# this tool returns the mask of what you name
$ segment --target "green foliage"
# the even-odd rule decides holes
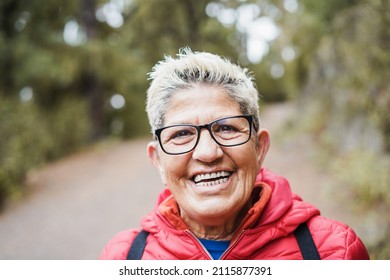
[[[136,128],[140,123],[145,124],[146,113],[137,106],[145,106],[139,102],[147,87],[146,73],[151,69],[152,65],[162,58],[164,54],[176,54],[179,48],[188,45],[196,50],[210,50],[233,58],[237,57],[236,43],[226,44],[226,38],[235,33],[233,29],[226,28],[215,18],[210,18],[206,15],[205,8],[210,1],[179,1],[175,0],[159,1],[153,0],[124,2],[124,7],[121,12],[124,22],[122,26],[114,28],[103,22],[98,21],[94,14],[108,1],[89,1],[85,0],[69,3],[65,1],[45,1],[40,0],[22,2],[4,1],[0,6],[0,14],[2,19],[0,31],[0,42],[6,42],[0,49],[0,89],[10,97],[26,86],[33,88],[36,102],[46,111],[60,103],[69,95],[80,98],[87,98],[90,103],[90,115],[93,126],[93,135],[102,136],[109,136],[111,123],[119,119],[124,125],[120,135],[125,137],[133,136],[148,129]],[[132,104],[127,103],[127,108],[136,108],[137,116],[131,111],[132,117],[123,116],[123,111],[115,112],[108,106],[111,96],[118,93],[123,95],[128,102],[136,102]],[[65,28],[71,21],[78,24],[77,30],[73,29],[73,36],[81,36],[81,41],[73,45],[66,42],[63,37]]]
[[[1,103],[0,110],[0,180],[0,207],[8,196],[15,197],[20,196],[22,192],[21,185],[27,173],[30,169],[40,165],[45,161],[48,152],[51,148],[52,144],[52,140],[45,125],[42,121],[41,116],[36,107],[32,104],[22,104],[17,101],[13,101],[0,99]]]
[[[365,151],[360,150],[356,150],[335,159],[331,166],[336,170],[340,178],[354,186],[352,194],[356,198],[357,204],[353,205],[358,210],[370,208],[372,206],[379,209],[386,205],[390,205],[390,194],[388,191],[388,183],[390,180],[390,173],[387,171],[390,170],[390,157],[380,157],[379,155]]]
[[[82,99],[69,98],[64,100],[55,108],[49,112],[45,113],[47,117],[46,122],[46,126],[52,142],[51,148],[48,152],[47,160],[57,159],[63,156],[74,152],[89,143],[91,131],[91,122],[88,113],[88,107],[86,102]]]
[[[162,60],[163,54],[175,55],[180,47],[189,46],[194,50],[215,52],[233,59],[237,58],[237,48],[239,44],[238,38],[227,44],[227,38],[231,37],[234,38],[235,30],[224,27],[217,19],[208,17],[206,13],[206,8],[207,4],[214,1],[206,0],[201,0],[197,1],[185,0],[180,1],[174,0],[167,0],[163,1],[155,0],[151,0],[145,1],[139,0],[135,2],[136,8],[128,14],[127,20],[125,25],[121,31],[124,41],[133,49],[137,49],[140,56],[141,54],[149,70],[158,60]],[[126,37],[125,33],[131,35]]]
[[[390,106],[390,83],[387,77],[390,75],[390,56],[389,51],[390,33],[387,27],[390,23],[390,5],[388,1],[303,1],[305,8],[301,15],[302,25],[296,25],[296,32],[288,34],[301,50],[301,57],[297,60],[302,62],[304,78],[299,83],[302,89],[299,95],[299,103],[302,108],[301,122],[314,134],[317,141],[324,149],[323,160],[345,184],[345,189],[353,199],[353,210],[362,217],[361,223],[366,233],[367,243],[372,258],[388,259],[390,255],[390,245],[388,241],[388,233],[390,229],[390,221],[387,217],[390,210],[389,183],[390,153],[390,126],[388,110]],[[311,43],[307,40],[301,40],[308,34],[312,34],[316,41]],[[313,34],[306,31],[317,28],[318,32]]]
[[[259,93],[261,97],[261,102],[271,103],[274,102],[281,102],[287,100],[287,91],[284,83],[279,80],[281,79],[276,79],[272,77],[269,70],[271,66],[264,62],[261,66],[254,66],[253,74],[256,78],[256,81]]]
[[[0,98],[0,184],[0,207],[5,203],[8,198],[16,199],[24,194],[23,184],[27,174],[31,170],[41,166],[50,160],[53,160],[75,151],[83,146],[89,140],[89,133],[90,123],[87,113],[86,103],[81,100],[67,100],[58,107],[49,112],[41,112],[38,108],[32,101],[23,103],[15,99]]]
[[[390,247],[388,243],[388,234],[390,230],[390,218],[387,214],[382,215],[379,213],[388,213],[390,202],[389,184],[390,178],[390,156],[383,157],[383,156],[369,152],[365,150],[355,150],[341,157],[333,159],[331,166],[340,179],[350,186],[354,186],[348,191],[353,198],[354,203],[352,206],[355,212],[359,215],[361,224],[375,229],[373,233],[368,229],[366,229],[365,241],[373,259],[388,259],[390,255]]]
[[[362,1],[356,0],[332,0],[322,1],[300,0],[307,11],[307,12],[315,15],[318,20],[322,25],[326,31],[332,31],[328,29],[333,19],[343,11],[343,10],[356,5]]]

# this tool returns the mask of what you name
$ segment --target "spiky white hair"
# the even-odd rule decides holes
[[[173,95],[180,90],[190,88],[196,84],[222,87],[230,97],[237,101],[243,114],[253,115],[255,128],[259,129],[259,116],[258,93],[252,76],[247,69],[232,63],[227,59],[211,53],[203,52],[193,52],[189,47],[181,48],[176,58],[169,56],[165,56],[164,59],[156,64],[148,75],[151,82],[149,89],[147,91],[147,101],[146,108],[152,132],[164,126],[164,120],[165,112],[169,109],[169,105]]]

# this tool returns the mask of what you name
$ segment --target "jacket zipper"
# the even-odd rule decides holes
[[[187,232],[195,241],[195,242],[199,244],[203,250],[211,260],[213,260],[212,256],[210,254],[204,246],[192,232],[188,230],[185,230],[185,232]]]
[[[227,249],[222,255],[219,259],[219,260],[223,260],[224,257],[231,251],[233,247],[237,244],[245,230],[242,230],[238,235],[235,240]],[[203,250],[211,260],[214,260],[210,254],[204,246],[192,232],[188,230],[185,230],[195,241],[196,242],[200,245]]]
[[[241,238],[241,237],[245,231],[246,230],[242,230],[235,239],[234,241],[221,256],[219,259],[219,260],[223,260],[230,252],[235,246]]]

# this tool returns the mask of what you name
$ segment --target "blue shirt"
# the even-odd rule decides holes
[[[216,260],[220,258],[223,253],[225,252],[228,247],[230,243],[230,241],[222,241],[216,240],[200,239],[199,237],[199,240],[206,249],[210,254],[212,257],[212,258]]]

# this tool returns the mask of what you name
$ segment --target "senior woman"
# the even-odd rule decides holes
[[[217,55],[203,52],[193,52],[188,48],[183,48],[175,58],[167,56],[163,61],[157,63],[150,74],[151,83],[147,93],[147,113],[155,140],[147,145],[147,154],[158,171],[166,188],[159,196],[157,206],[141,221],[142,229],[134,228],[118,233],[103,249],[99,259],[163,259],[168,260],[249,259],[369,259],[366,248],[351,228],[339,222],[322,217],[317,208],[301,200],[299,196],[291,193],[287,180],[262,167],[270,143],[268,131],[259,126],[258,94],[251,75],[246,70]]]

